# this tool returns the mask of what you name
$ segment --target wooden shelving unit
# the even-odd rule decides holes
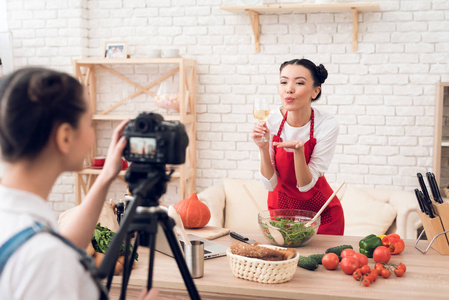
[[[156,86],[173,75],[178,74],[179,82],[179,91],[180,110],[178,115],[164,115],[164,119],[170,121],[178,120],[185,125],[189,141],[185,164],[174,166],[175,171],[172,175],[172,181],[179,180],[180,199],[184,199],[187,195],[195,190],[196,184],[196,90],[196,64],[194,60],[179,58],[137,58],[133,59],[78,59],[73,61],[73,69],[74,75],[86,88],[88,92],[90,105],[95,113],[93,117],[94,127],[98,122],[109,121],[118,121],[135,118],[138,114],[124,114],[110,113],[139,95],[146,94],[154,98],[155,94],[148,89]],[[134,87],[136,91],[120,100],[101,112],[97,110],[96,68],[101,68],[116,77]],[[163,65],[175,65],[176,67],[144,86],[140,85],[113,68],[118,65],[151,65],[155,67]],[[101,170],[89,168],[92,164],[92,160],[96,155],[97,145],[95,144],[87,158],[85,169],[75,175],[76,204],[81,203],[83,197],[92,186]],[[117,179],[126,183],[123,178],[127,171],[121,171]]]
[[[435,174],[435,178],[440,187],[445,186],[447,183],[440,182],[441,176],[441,163],[442,147],[449,147],[449,141],[443,140],[443,128],[444,124],[443,120],[444,110],[444,105],[445,87],[449,87],[449,82],[442,82],[437,84],[436,89],[435,97],[434,130],[433,158],[433,173]]]
[[[357,36],[358,32],[358,18],[359,12],[379,11],[381,6],[377,3],[341,3],[339,4],[277,4],[248,6],[221,6],[220,9],[233,13],[248,13],[252,27],[255,40],[255,48],[256,52],[260,52],[260,43],[259,38],[260,34],[259,21],[259,15],[262,14],[300,13],[309,13],[332,12],[336,13],[343,12],[352,12],[352,23],[353,27],[352,34],[352,50],[357,52],[358,46]]]

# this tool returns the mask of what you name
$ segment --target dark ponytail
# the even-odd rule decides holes
[[[283,68],[287,66],[288,65],[298,65],[302,66],[306,68],[311,72],[312,78],[314,82],[314,87],[316,87],[320,86],[324,83],[328,76],[328,73],[325,67],[321,64],[317,66],[311,61],[307,59],[292,59],[294,60],[286,61],[280,65],[280,72],[282,72]],[[318,100],[319,99],[321,95],[321,91],[320,91],[317,96],[316,98],[312,99],[312,101]]]
[[[47,144],[54,128],[63,123],[69,123],[72,127],[77,128],[80,117],[88,109],[83,97],[83,87],[75,78],[67,74],[43,68],[25,68],[14,72],[0,81],[0,146],[2,151],[3,159],[8,162],[14,162],[24,158],[35,158]]]

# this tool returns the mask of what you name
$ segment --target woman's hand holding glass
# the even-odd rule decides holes
[[[264,137],[269,136],[270,131],[268,129],[265,123],[256,123],[254,127],[251,136],[253,140],[259,148],[261,148],[267,145],[268,145],[268,140]]]
[[[253,113],[254,117],[258,120],[258,125],[257,123],[253,130],[252,137],[256,144],[261,147],[269,141],[265,137],[268,131],[265,123],[270,113],[268,101],[263,98],[256,98],[254,102]]]

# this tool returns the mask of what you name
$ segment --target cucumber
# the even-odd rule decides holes
[[[309,255],[308,257],[314,259],[318,264],[322,264],[322,259],[325,254],[311,254],[313,255]]]
[[[353,249],[352,245],[339,245],[341,246],[332,247],[326,250],[325,253],[334,253],[338,255],[339,256],[341,256],[342,251],[345,249]]]
[[[318,268],[318,263],[313,259],[309,257],[301,256],[300,255],[298,262],[298,266],[300,267],[308,270],[312,270],[312,271]]]

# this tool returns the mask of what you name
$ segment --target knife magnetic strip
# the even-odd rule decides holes
[[[434,218],[430,218],[424,212],[419,212],[419,215],[422,222],[423,227],[424,227],[427,240],[430,243],[435,236],[444,231],[441,221],[439,216],[435,216]],[[431,245],[431,247],[437,251],[440,254],[444,255],[449,254],[449,245],[445,235],[441,235],[435,239]]]
[[[433,205],[436,213],[440,218],[444,231],[448,231],[449,229],[449,203],[447,202],[443,202],[445,203],[434,203]],[[449,233],[445,233],[446,237],[449,244]]]

